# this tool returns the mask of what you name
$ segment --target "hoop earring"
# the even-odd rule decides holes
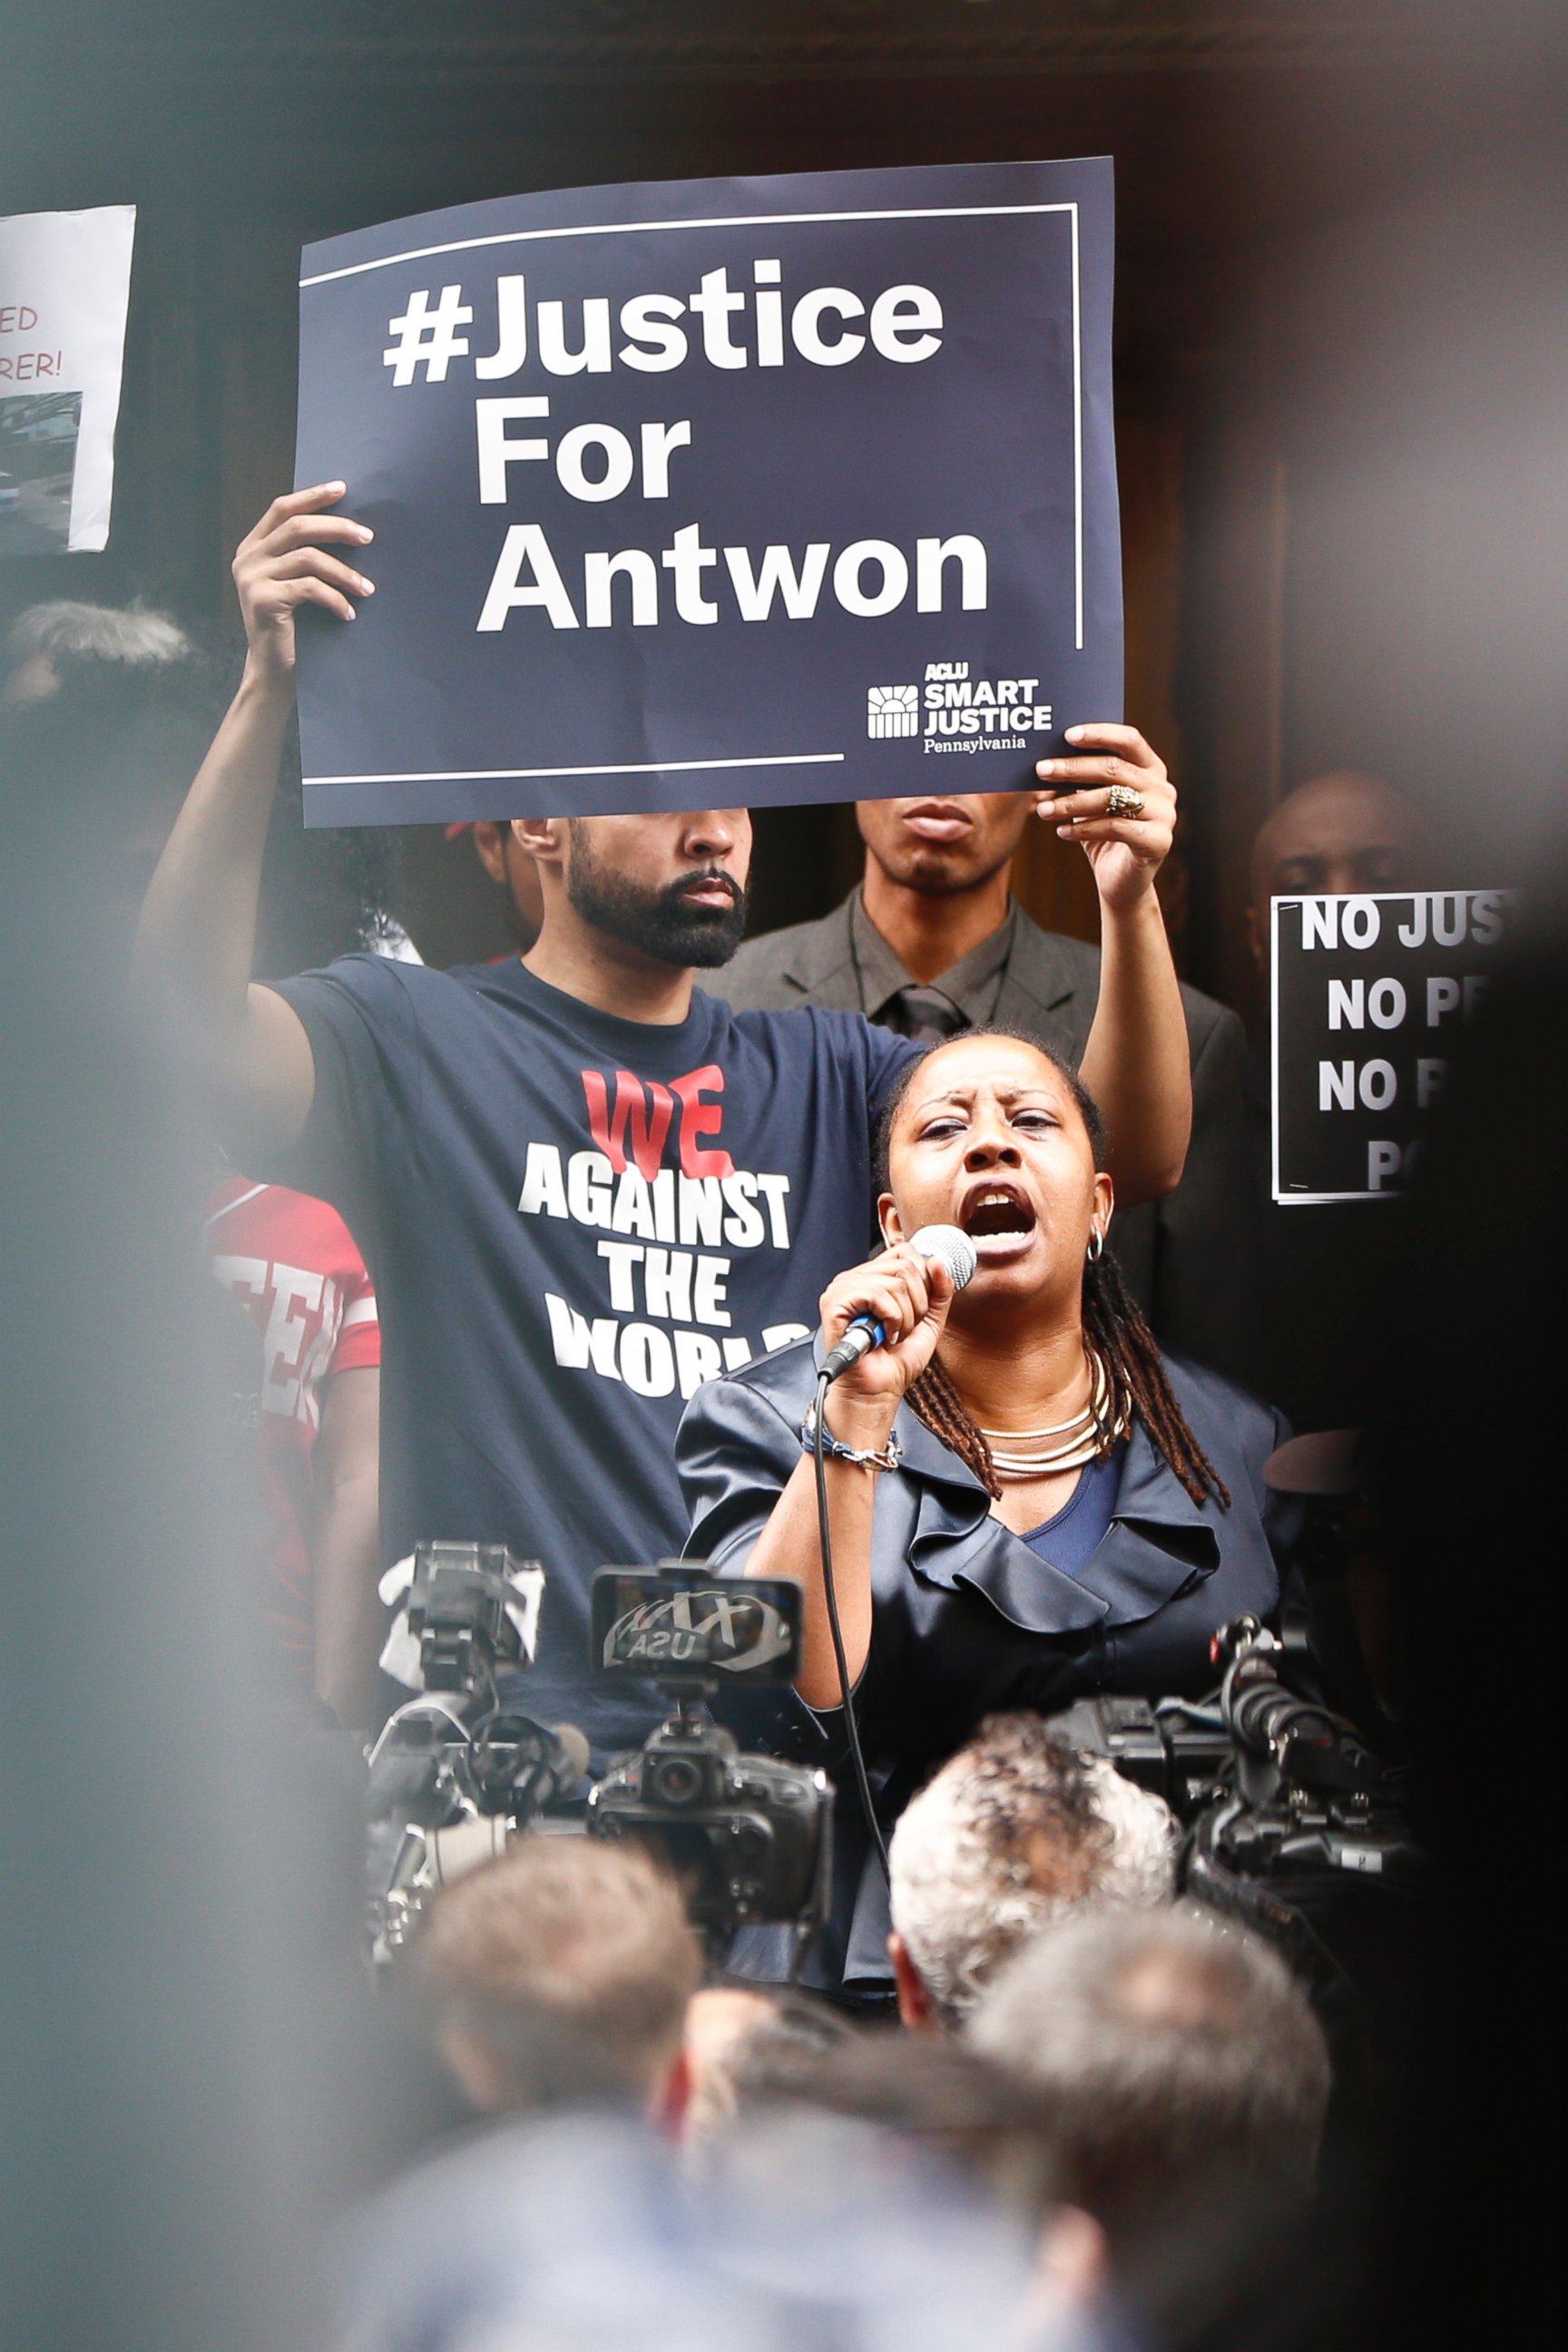
[[[1101,1229],[1096,1227],[1091,1230],[1091,1240],[1086,1251],[1086,1261],[1090,1266],[1099,1264],[1103,1255],[1105,1247],[1105,1236]]]

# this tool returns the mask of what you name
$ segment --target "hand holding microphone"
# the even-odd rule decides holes
[[[838,1277],[822,1297],[823,1330],[829,1339],[839,1332],[824,1362],[826,1377],[836,1381],[874,1350],[891,1350],[893,1359],[870,1376],[873,1391],[894,1405],[933,1353],[952,1296],[972,1279],[978,1261],[972,1241],[957,1225],[937,1224],[922,1227],[906,1243],[892,1247],[881,1256]]]
[[[854,1778],[871,1843],[887,1877],[888,1857],[857,1729],[851,1675],[835,1589],[833,1563],[834,1517],[828,1456],[858,1480],[868,1471],[897,1470],[900,1457],[890,1434],[900,1402],[931,1360],[955,1293],[973,1277],[978,1258],[972,1240],[956,1225],[927,1225],[876,1259],[837,1278],[821,1297],[822,1329],[829,1345],[816,1385],[815,1406],[802,1424],[801,1437],[813,1459],[822,1595],[831,1639]],[[868,1519],[860,1528],[858,1605],[863,1612],[869,1607]],[[839,1381],[831,1427],[824,1408],[830,1382]],[[857,1643],[868,1638],[868,1622],[857,1626]]]

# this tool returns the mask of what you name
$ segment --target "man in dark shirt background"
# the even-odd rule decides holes
[[[1100,953],[1093,946],[1038,928],[1010,895],[1009,868],[1031,811],[1028,794],[998,793],[858,802],[856,814],[866,850],[864,880],[829,916],[746,942],[715,984],[739,1010],[809,1005],[853,1010],[920,1043],[934,1043],[971,1027],[1026,1030],[1077,1067],[1087,1042],[1099,985]],[[1237,1014],[1187,986],[1181,990],[1192,1058],[1194,1129],[1181,1184],[1153,1203],[1117,1211],[1117,1257],[1164,1345],[1246,1381],[1257,1379],[1257,1275],[1261,1240],[1258,1204],[1248,1145],[1247,1042]]]
[[[1263,824],[1255,839],[1250,866],[1251,892],[1247,919],[1249,945],[1261,976],[1266,982],[1270,950],[1270,903],[1273,898],[1333,893],[1393,891],[1429,886],[1432,859],[1420,812],[1383,778],[1348,769],[1318,774],[1291,792]]]

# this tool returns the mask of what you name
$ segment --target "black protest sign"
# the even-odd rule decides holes
[[[1281,1205],[1397,1198],[1405,1189],[1430,1116],[1442,1096],[1448,1056],[1496,965],[1513,903],[1512,892],[1490,891],[1346,895],[1274,899],[1272,910],[1273,1197]]]
[[[364,562],[377,587],[353,625],[301,615],[300,713],[308,823],[362,824],[831,800],[1022,787],[1074,722],[1121,716],[1121,577],[1110,374],[1113,225],[1111,164],[1099,161],[910,169],[579,190],[461,206],[307,247],[301,275],[298,486],[343,479],[348,510],[375,530]]]

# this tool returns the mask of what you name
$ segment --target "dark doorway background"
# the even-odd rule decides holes
[[[0,209],[17,211],[135,201],[141,213],[112,535],[104,555],[23,559],[0,566],[0,616],[44,595],[150,599],[215,629],[234,625],[226,567],[236,540],[290,474],[298,248],[303,241],[424,208],[556,184],[1109,152],[1119,184],[1118,397],[1128,591],[1127,712],[1169,756],[1187,812],[1167,902],[1188,976],[1243,1005],[1250,985],[1240,928],[1251,834],[1283,791],[1331,763],[1380,768],[1459,835],[1464,882],[1512,880],[1525,866],[1559,782],[1568,502],[1561,387],[1568,381],[1563,11],[1510,0],[837,0],[837,5],[615,0],[275,0],[264,11],[222,0],[61,0],[26,16],[10,5]],[[847,810],[771,813],[760,826],[758,927],[822,912],[848,884],[858,859]],[[503,944],[468,846],[425,827],[407,845],[414,922],[434,961]],[[1047,924],[1093,934],[1086,872],[1043,835],[1020,858],[1019,891]]]

